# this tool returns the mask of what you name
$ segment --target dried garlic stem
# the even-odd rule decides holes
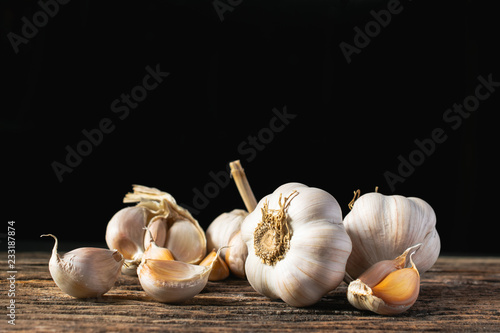
[[[249,184],[245,174],[244,170],[241,165],[239,160],[235,160],[237,161],[230,162],[231,174],[235,182],[241,196],[245,204],[247,210],[250,214],[254,210],[257,205],[257,202]]]

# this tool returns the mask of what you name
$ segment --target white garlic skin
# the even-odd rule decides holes
[[[228,246],[231,239],[236,233],[240,231],[241,224],[248,213],[247,211],[240,209],[235,209],[230,212],[227,212],[220,215],[210,224],[206,231],[207,247],[207,251],[211,251],[213,248],[218,249],[222,247]],[[226,255],[227,248],[223,248],[220,255],[224,258]]]
[[[384,260],[391,260],[416,243],[423,243],[413,258],[418,271],[422,274],[433,266],[440,254],[440,239],[436,227],[436,216],[431,206],[422,199],[411,197],[407,198],[399,195],[393,195],[387,196],[376,192],[364,194],[354,202],[353,208],[344,219],[344,226],[352,241],[353,249],[348,261],[346,269],[351,278],[355,279],[374,264]]]
[[[243,279],[246,278],[245,267],[246,260],[248,255],[248,249],[246,243],[242,239],[240,230],[229,240],[229,246],[226,250],[225,257],[225,261],[229,268],[231,272],[236,276]]]
[[[241,228],[242,239],[247,244],[248,252],[245,268],[247,279],[255,290],[271,299],[281,299],[291,306],[300,307],[312,305],[317,302],[326,294],[337,287],[343,280],[345,273],[345,266],[351,250],[351,242],[343,226],[341,209],[334,197],[325,191],[298,183],[289,183],[279,187],[271,194],[263,198],[258,204],[255,210],[246,217]],[[280,193],[283,198],[290,196],[294,191],[299,192],[291,201],[286,213],[289,225],[292,231],[289,248],[283,259],[272,265],[265,264],[260,257],[255,254],[254,241],[254,232],[262,218],[261,210],[268,199],[269,209],[277,209]]]
[[[60,257],[57,251],[58,242],[55,236],[50,234],[41,236],[50,236],[55,239],[55,243],[49,265],[49,270],[54,281],[59,288],[68,295],[78,298],[84,298],[99,297],[110,290],[114,285],[120,273],[122,265],[124,261],[123,256],[116,250],[112,250],[86,247],[73,250]]]

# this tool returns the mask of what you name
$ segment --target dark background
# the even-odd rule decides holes
[[[126,205],[121,200],[134,183],[155,187],[170,193],[182,204],[195,207],[195,190],[203,191],[212,180],[210,174],[224,171],[231,160],[240,159],[258,199],[285,182],[296,181],[328,190],[339,202],[345,215],[354,190],[370,193],[377,185],[382,193],[421,197],[435,209],[443,254],[500,254],[496,241],[497,133],[499,91],[493,94],[455,130],[442,120],[445,111],[474,93],[479,74],[499,82],[498,21],[493,10],[468,1],[400,1],[403,8],[348,64],[339,46],[342,41],[354,45],[355,27],[362,29],[373,19],[369,11],[386,9],[388,1],[256,1],[244,0],[220,18],[211,1],[120,1],[106,2],[73,0],[59,8],[59,12],[15,53],[7,37],[10,31],[20,35],[24,16],[32,23],[34,14],[41,10],[36,1],[11,1],[1,3],[1,104],[0,123],[2,170],[2,219],[6,233],[8,220],[15,220],[17,249],[51,249],[51,240],[34,243],[42,233],[55,233],[63,245],[75,241],[84,244],[104,243],[105,226],[114,213]],[[67,145],[74,149],[85,138],[81,131],[96,129],[103,118],[110,118],[114,128],[60,183],[51,165],[55,161],[65,163]],[[400,155],[407,158],[417,147],[413,141],[428,139],[435,128],[443,128],[447,139],[392,191],[383,174],[387,171],[397,173]],[[123,121],[110,107],[113,101],[142,83],[146,66],[170,73]],[[205,229],[220,213],[244,207],[233,182],[221,187],[194,215]],[[284,110],[296,117],[254,156],[237,148],[270,125],[274,109]]]

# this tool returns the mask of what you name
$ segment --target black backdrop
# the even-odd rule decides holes
[[[498,254],[495,208],[498,103],[500,74],[498,70],[498,28],[493,10],[460,1],[431,2],[419,1],[346,0],[269,2],[244,0],[108,2],[107,1],[1,1],[1,79],[3,83],[1,103],[2,217],[6,234],[7,221],[15,220],[17,241],[37,240],[41,233],[55,233],[62,243],[73,241],[84,243],[103,242],[107,221],[124,205],[121,200],[134,183],[156,187],[172,194],[178,202],[189,208],[204,228],[220,213],[244,206],[233,183],[224,179],[228,162],[240,159],[258,199],[285,182],[296,181],[325,189],[336,197],[346,215],[353,191],[371,192],[377,185],[381,193],[420,197],[432,205],[436,212],[443,253]],[[465,102],[471,111],[454,112]]]

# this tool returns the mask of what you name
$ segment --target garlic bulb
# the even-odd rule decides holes
[[[355,280],[350,283],[347,294],[349,303],[360,310],[369,310],[376,313],[386,315],[392,315],[401,313],[407,310],[414,304],[418,297],[420,288],[420,275],[412,259],[415,248],[421,246],[421,243],[408,249],[401,255],[393,260],[387,260],[381,261],[372,266]],[[411,266],[410,268],[405,268],[407,255],[412,251],[409,257]]]
[[[183,302],[195,296],[201,292],[206,285],[215,260],[209,266],[194,265],[179,261],[151,259],[144,257],[137,270],[137,272],[141,286],[146,293],[157,301],[167,303],[176,303]],[[220,253],[216,253],[216,259]]]
[[[320,300],[322,296],[334,289],[342,282],[345,272],[345,266],[351,250],[351,242],[343,227],[341,209],[334,197],[325,191],[298,183],[289,183],[279,187],[271,194],[263,198],[258,204],[256,209],[245,218],[241,227],[241,235],[248,248],[248,255],[245,266],[247,279],[255,290],[273,299],[281,299],[290,305],[298,307],[311,305]]]
[[[61,258],[57,252],[58,240],[53,234],[45,234],[40,236],[50,236],[54,238],[55,242],[49,264],[49,269],[52,277],[56,284],[62,291],[71,296],[78,298],[82,298],[99,297],[111,289],[119,276],[122,265],[124,261],[122,255],[116,250],[111,250],[99,248],[88,248],[90,247],[79,248],[68,252]]]
[[[436,229],[436,216],[431,206],[421,199],[412,197],[408,198],[397,195],[386,196],[379,193],[369,193],[361,196],[354,202],[352,210],[344,218],[344,226],[352,241],[353,249],[348,261],[346,271],[351,278],[355,279],[370,267],[380,261],[394,258],[411,246],[418,243],[422,243],[421,249],[415,254],[413,259],[419,272],[424,273],[436,262],[440,251],[440,239]]]
[[[224,213],[218,216],[209,226],[206,232],[207,246],[207,251],[216,248],[227,247],[231,239],[236,233],[240,231],[240,226],[244,219],[248,214],[248,212],[244,210],[240,209],[235,209],[230,212]],[[225,258],[226,254],[227,248],[223,248],[221,252],[221,256]]]

